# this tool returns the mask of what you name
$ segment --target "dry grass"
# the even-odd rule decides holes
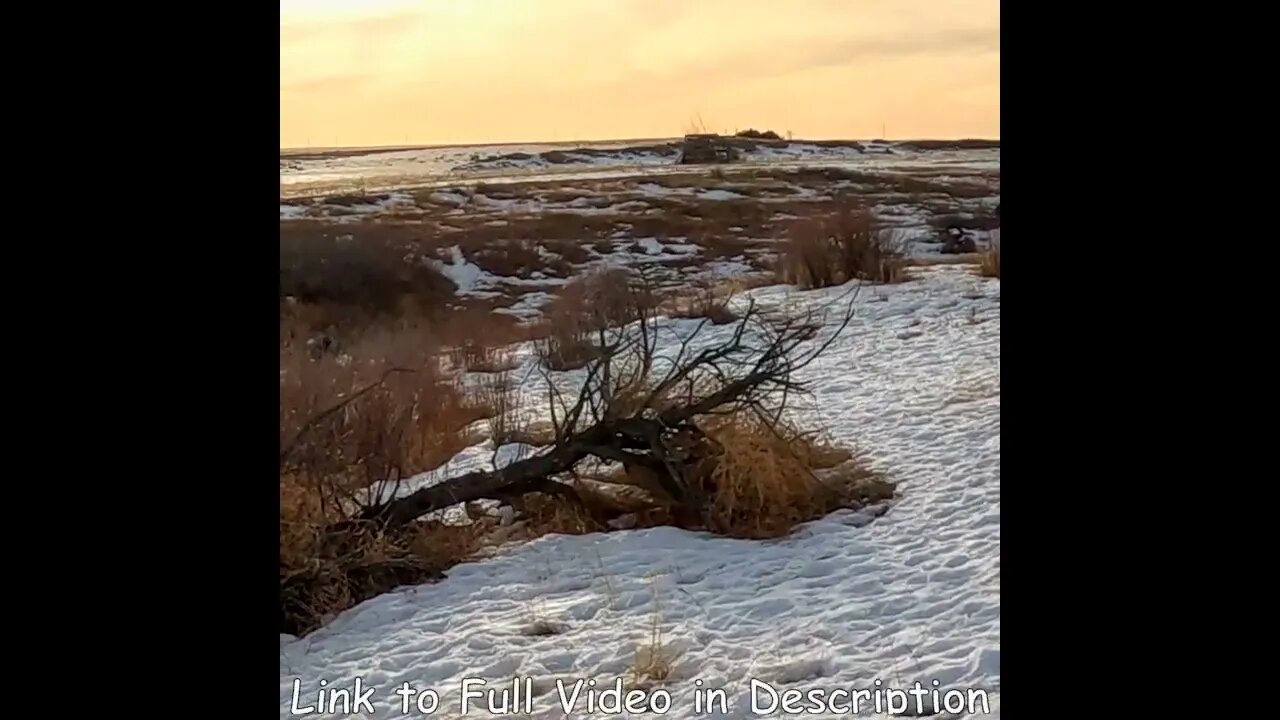
[[[386,487],[416,473],[436,468],[478,439],[468,428],[493,411],[477,403],[455,378],[441,371],[437,349],[429,334],[379,329],[356,339],[345,348],[345,357],[313,359],[302,342],[286,341],[281,348],[280,411],[280,443],[282,632],[299,634],[317,626],[334,613],[401,584],[421,582],[470,555],[476,544],[472,531],[425,522],[392,534],[370,532],[343,536],[340,542],[324,532],[330,525],[345,518],[355,506],[378,498]]]
[[[467,259],[488,273],[499,276],[529,278],[539,273],[546,277],[565,278],[572,274],[572,268],[564,259],[540,252],[538,243],[530,240],[508,240],[494,243],[478,249],[468,248],[463,250]]]
[[[818,443],[813,433],[803,433],[782,423],[775,427],[754,415],[742,413],[707,423],[706,432],[719,451],[700,462],[692,474],[709,502],[709,529],[720,534],[749,538],[768,538],[786,535],[798,524],[820,518],[839,508],[850,507],[892,496],[892,486],[886,483],[856,455]],[[820,476],[817,469],[836,467],[833,471]],[[834,462],[847,453],[848,457],[841,463]]]
[[[913,257],[908,260],[908,265],[914,267],[928,267],[948,265],[967,265],[980,262],[980,255],[977,253],[961,253],[957,254],[950,254],[930,256],[919,256]]]
[[[521,634],[530,637],[543,637],[563,634],[568,628],[565,624],[537,617],[534,617],[529,624],[521,630]]]
[[[802,432],[786,423],[773,426],[754,414],[744,412],[706,419],[702,424],[708,438],[697,443],[690,453],[692,459],[683,471],[687,482],[704,500],[704,513],[699,517],[676,505],[649,470],[640,467],[618,468],[598,476],[599,485],[578,486],[580,491],[609,487],[609,492],[596,491],[585,505],[598,524],[627,529],[669,525],[746,539],[765,539],[786,536],[799,524],[816,520],[840,508],[857,508],[893,498],[894,486],[871,468],[861,456],[822,439],[816,432]]]
[[[554,444],[556,438],[554,426],[549,421],[535,421],[527,423],[521,422],[512,423],[505,426],[505,432],[503,436],[508,443],[519,443],[535,447],[545,447]]]
[[[530,539],[550,534],[580,535],[607,530],[606,526],[597,519],[585,506],[566,501],[562,498],[539,494],[533,494],[525,497],[520,504],[523,517],[523,536]]]
[[[978,274],[984,277],[1000,278],[1000,244],[999,240],[993,240],[988,248],[980,254]]]
[[[346,538],[342,543],[330,543],[322,534],[318,522],[299,519],[308,517],[311,494],[308,489],[281,483],[281,544],[280,567],[281,597],[280,632],[302,635],[326,623],[339,612],[398,587],[440,579],[444,570],[472,557],[480,543],[478,528],[473,526],[449,526],[436,522],[422,522],[396,532],[371,532]]]
[[[738,321],[738,316],[728,305],[731,298],[731,289],[727,285],[722,289],[718,288],[708,280],[695,283],[686,294],[675,298],[669,316],[677,318],[706,318],[714,325],[723,325]]]
[[[318,314],[329,316],[323,322],[334,325],[358,325],[369,318],[394,317],[409,314],[427,314],[442,307],[454,297],[456,288],[452,282],[428,264],[417,241],[400,229],[376,226],[335,227],[308,223],[281,224],[280,247],[280,296],[301,305],[314,307]]]
[[[548,251],[558,254],[564,261],[574,264],[581,264],[589,262],[593,257],[582,242],[577,240],[547,240],[542,242]]]
[[[515,369],[520,364],[513,350],[507,346],[487,344],[485,341],[468,338],[449,352],[454,366],[470,372],[489,373],[501,373]]]
[[[989,231],[999,227],[999,220],[994,213],[994,209],[984,205],[977,208],[972,212],[950,212],[932,215],[929,219],[929,225],[937,231],[942,232],[951,227],[958,227],[971,230]]]
[[[782,251],[777,270],[780,280],[807,289],[835,286],[857,279],[882,283],[895,283],[905,281],[907,262],[900,242],[891,230],[881,227],[870,209],[844,201],[832,217],[817,218],[793,226]]]
[[[546,319],[543,326],[547,336],[535,347],[544,366],[552,370],[571,370],[583,367],[599,355],[599,334],[606,329],[621,326],[638,319],[642,313],[657,307],[658,299],[648,288],[638,283],[635,275],[625,269],[604,269],[576,278],[564,287],[557,298],[545,308]]]
[[[660,599],[654,582],[651,578],[650,583],[654,606],[648,641],[637,646],[629,673],[629,687],[649,687],[666,682],[672,675],[676,655],[672,648],[665,642],[662,626]]]
[[[473,386],[476,402],[492,410],[492,414],[487,421],[490,437],[495,447],[518,441],[526,436],[527,424],[522,414],[521,400],[522,396],[517,390],[516,379],[509,370],[480,377]]]
[[[281,349],[281,443],[292,448],[290,461],[309,473],[323,469],[326,479],[360,487],[394,476],[395,470],[430,470],[454,455],[469,439],[464,432],[468,426],[492,412],[472,400],[456,378],[441,371],[438,350],[429,333],[378,328],[346,345],[345,358],[325,357],[315,361],[300,343],[285,344]],[[332,413],[318,423],[312,419],[327,409],[341,405],[344,411]],[[366,391],[353,401],[352,396],[362,388]]]
[[[535,346],[535,350],[542,365],[550,371],[570,371],[583,368],[600,355],[600,348],[594,341],[594,334],[572,315],[561,311],[551,311],[549,320],[544,325],[548,332]]]

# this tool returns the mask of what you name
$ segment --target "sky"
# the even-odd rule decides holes
[[[693,131],[730,132],[751,127],[807,139],[999,138],[999,0],[495,0],[281,0],[281,147],[357,146],[666,138]]]

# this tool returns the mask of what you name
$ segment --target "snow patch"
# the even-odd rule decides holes
[[[606,686],[629,671],[637,649],[648,643],[655,621],[675,658],[669,718],[693,720],[694,677],[729,692],[731,717],[747,717],[750,677],[788,687],[907,688],[912,683],[986,691],[993,719],[1000,713],[1000,280],[975,278],[969,268],[922,268],[912,283],[865,288],[852,324],[819,360],[796,374],[814,390],[813,399],[796,407],[801,423],[828,430],[837,442],[857,447],[900,484],[900,499],[872,523],[867,512],[836,512],[779,541],[761,542],[728,539],[666,527],[575,536],[551,535],[451,569],[441,582],[391,592],[355,606],[303,640],[281,641],[281,718],[287,717],[295,678],[303,698],[314,698],[323,679],[329,688],[350,687],[356,677],[376,689],[374,718],[402,718],[394,688],[405,682],[440,693],[442,713],[456,713],[462,678],[485,677],[492,683],[526,675],[551,692],[535,698],[531,720],[557,720],[564,717],[553,692],[555,680],[593,679]],[[849,287],[800,292],[778,285],[749,292],[763,307],[834,308]],[[450,475],[486,466],[494,450],[478,445],[451,462]],[[560,633],[541,637],[525,634],[532,616],[555,625]],[[526,382],[526,408],[546,392]],[[709,328],[711,342],[734,328]],[[690,320],[666,326],[686,333]],[[829,325],[814,342],[829,338]]]
[[[476,290],[481,279],[486,273],[478,266],[467,261],[459,246],[455,245],[446,250],[450,255],[450,262],[431,261],[434,267],[451,280],[457,287],[459,293],[467,293]]]

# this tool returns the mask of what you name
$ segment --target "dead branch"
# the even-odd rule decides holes
[[[702,513],[702,501],[685,476],[693,458],[674,448],[674,437],[706,438],[697,424],[698,417],[749,410],[777,422],[790,398],[808,391],[804,383],[793,379],[793,373],[815,361],[850,324],[858,287],[844,297],[844,312],[830,337],[809,350],[803,346],[816,340],[826,323],[812,313],[770,317],[752,302],[728,337],[696,353],[691,350],[702,328],[682,340],[674,361],[657,381],[647,387],[656,364],[657,328],[650,313],[640,312],[638,321],[600,336],[601,354],[588,365],[576,399],[569,405],[544,370],[556,439],[553,447],[499,469],[467,473],[398,498],[367,505],[342,527],[352,522],[403,525],[432,512],[461,503],[485,499],[508,503],[522,494],[534,492],[559,495],[581,503],[570,486],[555,479],[572,473],[578,463],[589,457],[648,471],[669,498],[691,512]],[[621,405],[624,397],[643,398],[638,404]]]

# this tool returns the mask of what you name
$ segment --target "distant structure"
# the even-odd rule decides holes
[[[682,143],[679,164],[700,164],[732,162],[738,159],[739,155],[736,149],[730,145],[726,137],[712,133],[707,134],[690,134],[685,136]]]
[[[772,130],[763,131],[759,131],[752,128],[735,133],[736,137],[751,139],[781,141],[782,137]]]

